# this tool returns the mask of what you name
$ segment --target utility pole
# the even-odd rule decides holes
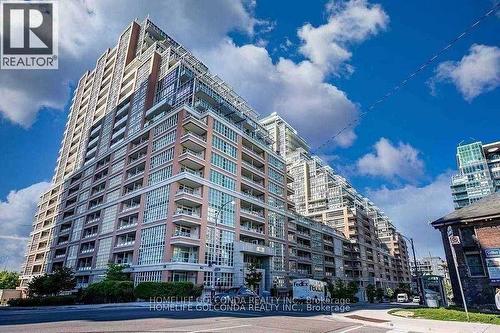
[[[420,299],[420,303],[424,303],[424,294],[423,289],[421,285],[420,272],[420,270],[417,264],[416,255],[413,238],[409,238],[401,234],[402,237],[409,241],[412,249],[413,259],[415,271],[417,282],[417,290],[419,294]]]
[[[449,241],[450,249],[452,253],[453,261],[455,268],[456,273],[461,295],[464,308],[464,309],[466,313],[467,321],[471,321],[469,319],[469,315],[467,306],[463,290],[462,282],[460,276],[454,245],[460,244],[460,237],[458,236],[453,235],[453,231],[451,227],[452,226],[448,226],[447,231]]]

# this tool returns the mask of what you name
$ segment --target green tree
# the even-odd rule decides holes
[[[338,279],[333,283],[329,282],[327,285],[327,288],[332,298],[343,299],[349,299],[350,302],[354,301],[355,295],[358,291],[358,285],[354,282],[350,282],[346,285],[342,280]]]
[[[123,265],[119,264],[109,263],[108,266],[104,280],[107,281],[127,281],[131,280],[129,274],[124,272],[124,269],[130,267],[127,265]]]
[[[245,280],[247,284],[251,289],[255,289],[260,283],[262,279],[262,273],[258,271],[257,270],[255,266],[256,265],[250,265],[249,270],[245,277]]]
[[[387,297],[392,299],[392,298],[394,295],[394,290],[392,288],[388,287],[387,287],[386,291],[386,295]]]
[[[16,272],[10,272],[6,270],[0,272],[0,289],[15,289],[19,284],[19,274]]]
[[[368,284],[366,288],[366,293],[368,300],[370,303],[374,303],[375,295],[376,295],[375,286],[371,284]]]
[[[64,291],[68,291],[74,289],[76,285],[76,280],[74,276],[73,271],[69,268],[65,267],[55,268],[54,273],[46,274],[33,278],[28,285],[28,294],[30,297],[37,296],[41,296],[56,295]]]

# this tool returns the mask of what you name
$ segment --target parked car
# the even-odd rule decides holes
[[[420,296],[414,296],[412,300],[413,303],[420,303]]]
[[[399,303],[403,303],[408,302],[409,298],[408,300],[408,295],[405,293],[399,293],[401,294],[397,294],[397,302]]]
[[[219,293],[215,295],[215,303],[225,303],[236,302],[240,303],[247,302],[252,299],[258,298],[259,296],[257,293],[245,286],[231,288],[225,291],[226,292]]]

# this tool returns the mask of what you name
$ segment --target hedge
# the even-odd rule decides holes
[[[171,298],[176,297],[181,298],[189,297],[196,298],[201,296],[203,289],[203,285],[197,286],[190,282],[144,282],[137,285],[134,291],[136,297],[142,299],[148,300],[152,297],[166,297]]]
[[[7,303],[11,306],[27,307],[36,306],[45,306],[68,305],[72,305],[76,303],[77,299],[76,295],[62,295],[60,296],[53,296],[37,297],[17,299],[10,299]]]
[[[87,288],[82,291],[82,302],[87,304],[104,303],[118,303],[135,301],[133,282],[129,281],[121,281],[106,280],[99,282],[90,284]]]

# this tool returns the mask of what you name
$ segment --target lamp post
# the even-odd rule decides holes
[[[214,243],[215,248],[214,259],[208,264],[213,267],[211,289],[211,295],[212,301],[214,300],[215,296],[215,280],[216,282],[215,276],[217,268],[216,267],[220,252],[220,242],[219,235],[217,227],[218,225],[218,221],[220,213],[225,206],[229,204],[233,205],[235,204],[234,200],[231,200],[224,203],[218,207],[215,214]]]
[[[409,241],[411,245],[413,257],[414,266],[416,275],[417,283],[417,290],[419,294],[420,299],[420,303],[424,303],[424,294],[423,289],[421,285],[420,274],[420,269],[419,269],[417,264],[415,251],[413,238],[409,238],[401,234],[400,234],[403,238]]]

